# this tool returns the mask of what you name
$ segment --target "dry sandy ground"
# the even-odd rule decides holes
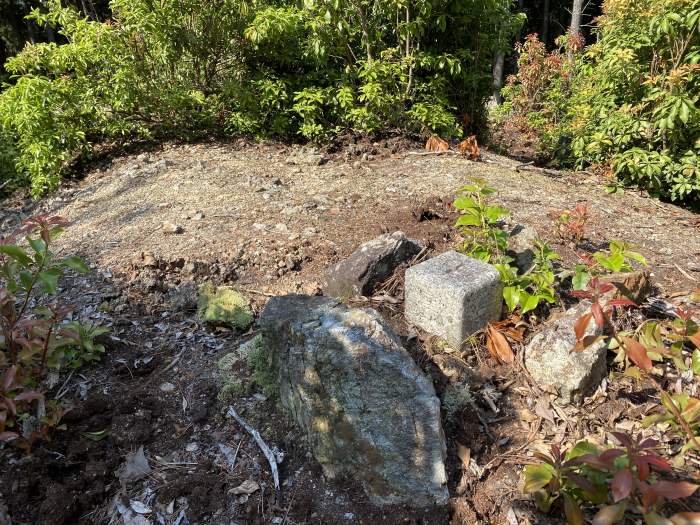
[[[88,173],[83,181],[36,205],[41,212],[64,215],[73,222],[70,233],[59,242],[66,250],[83,254],[100,267],[118,267],[140,252],[149,251],[165,259],[176,257],[233,261],[256,269],[266,283],[277,283],[277,264],[291,252],[304,261],[301,278],[310,277],[329,261],[351,252],[359,243],[391,229],[416,230],[410,215],[428,197],[451,197],[460,186],[474,177],[482,178],[499,190],[495,199],[511,210],[515,221],[533,225],[544,238],[556,242],[547,211],[572,207],[579,202],[588,202],[593,216],[587,237],[600,246],[612,239],[626,239],[647,257],[655,274],[655,282],[667,293],[699,286],[700,220],[690,212],[629,190],[622,194],[606,194],[600,182],[584,174],[562,174],[558,177],[531,171],[515,172],[516,162],[487,154],[485,162],[472,162],[457,156],[423,156],[410,153],[388,154],[348,163],[340,155],[320,166],[287,163],[292,149],[283,146],[199,145],[165,146],[158,151],[113,160]],[[164,222],[184,230],[179,234],[164,233]],[[4,220],[7,228],[18,216],[10,212]],[[37,213],[23,204],[22,214]]]

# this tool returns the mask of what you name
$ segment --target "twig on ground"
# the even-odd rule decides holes
[[[444,155],[461,155],[461,153],[457,151],[451,150],[445,151],[411,151],[407,153],[407,155],[414,156],[423,156]]]
[[[270,293],[254,289],[252,289],[242,288],[242,290],[248,293],[265,296],[268,297],[275,297],[275,294]]]
[[[687,278],[693,281],[697,281],[697,279],[696,278],[692,276],[680,267],[678,264],[674,263],[674,265],[678,270],[681,274],[682,274]]]
[[[276,456],[264,441],[259,432],[252,427],[240,417],[233,406],[229,406],[227,414],[232,417],[253,437],[268,461],[272,472],[275,489],[278,492],[280,487]]]

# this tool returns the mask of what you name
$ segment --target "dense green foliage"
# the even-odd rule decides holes
[[[0,118],[5,129],[17,137],[18,170],[29,175],[35,194],[56,188],[62,169],[78,155],[87,153],[94,142],[134,138],[192,137],[205,133],[292,137],[320,140],[347,129],[369,132],[393,128],[460,136],[463,122],[480,123],[484,100],[490,93],[492,55],[508,46],[510,36],[517,28],[520,18],[510,13],[507,0],[422,0],[417,2],[353,0],[266,1],[248,4],[243,0],[170,0],[162,3],[149,0],[112,0],[113,21],[101,23],[82,17],[75,9],[62,7],[59,0],[51,0],[45,13],[34,10],[32,18],[55,27],[66,42],[29,45],[5,65],[17,80],[0,95]]]
[[[519,71],[505,90],[506,101],[496,120],[535,136],[542,157],[560,157],[579,166],[602,166],[615,176],[618,184],[640,186],[661,197],[691,203],[700,201],[700,110],[700,0],[607,0],[603,5],[604,15],[598,19],[598,42],[579,53],[574,45],[548,54],[533,36],[520,48]],[[562,152],[562,144],[571,146]]]

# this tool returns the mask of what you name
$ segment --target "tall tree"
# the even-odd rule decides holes
[[[570,30],[573,35],[580,33],[581,25],[581,21],[583,10],[583,0],[573,0],[573,4],[572,8]]]

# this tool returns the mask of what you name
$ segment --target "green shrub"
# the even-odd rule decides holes
[[[700,0],[606,0],[603,4],[603,16],[598,18],[598,41],[580,54],[571,49],[572,38],[567,38],[568,51],[558,50],[548,53],[532,34],[520,48],[519,70],[503,91],[506,102],[495,114],[496,135],[513,130],[534,138],[542,161],[563,155],[563,161],[580,167],[599,166],[604,171],[615,175],[618,185],[636,185],[659,197],[692,204],[700,201],[700,32]]]
[[[165,0],[111,0],[114,20],[103,23],[81,18],[76,11],[61,6],[60,0],[49,0],[45,12],[33,11],[32,18],[54,25],[66,43],[29,45],[5,65],[16,81],[0,95],[0,121],[16,141],[18,170],[29,177],[35,195],[56,188],[63,172],[77,156],[87,155],[95,142],[168,137],[189,139],[204,134],[242,134],[322,140],[349,129],[371,133],[388,128],[460,136],[463,114],[475,123],[480,122],[483,105],[491,90],[491,59],[518,26],[520,18],[509,13],[510,0],[422,0],[406,5],[385,1],[306,0],[302,3],[264,0],[253,5],[239,0]]]
[[[573,108],[574,153],[580,166],[595,163],[609,163],[620,183],[639,185],[656,195],[676,201],[697,202],[700,198],[700,112],[697,106],[700,96],[700,0],[608,0],[604,5],[604,15],[599,20],[599,41],[588,49],[587,58],[591,65],[584,70],[585,78],[581,93]]]

